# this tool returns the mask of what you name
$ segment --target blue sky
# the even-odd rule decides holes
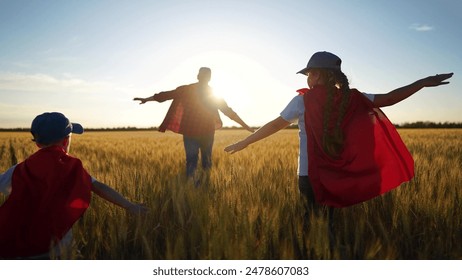
[[[343,60],[342,69],[350,79],[350,86],[369,93],[384,93],[426,76],[448,72],[455,72],[450,84],[442,87],[425,89],[406,100],[384,110],[393,123],[420,121],[462,122],[462,94],[459,89],[462,85],[462,2],[457,0],[387,0],[313,1],[309,0],[261,1],[222,0],[198,1],[155,0],[151,1],[46,1],[0,0],[0,127],[28,127],[35,116],[46,111],[59,111],[86,127],[159,126],[171,102],[158,103],[153,102],[142,105],[132,101],[133,97],[146,97],[160,91],[173,89],[180,85],[195,82],[198,68],[205,65],[212,68],[212,86],[249,125],[259,126],[275,118],[295,94],[295,90],[306,86],[306,77],[294,74],[305,66],[310,56],[316,51],[325,50],[337,53]],[[224,116],[225,125],[237,125]]]

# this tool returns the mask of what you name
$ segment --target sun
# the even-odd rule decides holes
[[[191,72],[196,73],[200,67],[209,67],[212,71],[212,76],[209,84],[213,89],[215,95],[223,98],[231,107],[239,104],[242,107],[242,103],[255,93],[267,79],[266,75],[268,71],[255,60],[245,55],[233,52],[225,51],[210,51],[195,55],[182,63],[181,68],[183,73]]]
[[[213,89],[214,95],[221,97],[230,105],[242,103],[246,96],[249,96],[249,86],[242,78],[238,73],[231,71],[222,70],[224,71],[215,71],[212,76],[212,81],[211,79],[210,85]]]

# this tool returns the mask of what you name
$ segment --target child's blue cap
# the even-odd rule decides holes
[[[45,145],[51,144],[60,140],[66,137],[71,133],[82,134],[84,131],[83,127],[77,123],[71,123],[62,113],[56,112],[47,112],[37,116],[33,121],[31,125],[31,132],[34,138],[33,141]]]

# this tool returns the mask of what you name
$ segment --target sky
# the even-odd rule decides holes
[[[252,126],[260,126],[276,118],[300,88],[306,87],[306,77],[295,72],[305,67],[312,54],[318,51],[330,51],[342,58],[342,70],[349,78],[350,86],[364,92],[381,94],[411,83],[421,78],[439,73],[455,72],[448,85],[424,89],[407,99],[383,110],[394,124],[418,121],[447,122],[462,122],[462,56],[462,1],[456,0],[335,0],[287,0],[281,1],[261,0],[200,0],[104,1],[0,0],[0,128],[28,127],[35,116],[44,112],[58,111],[87,128],[101,128],[133,126],[142,128],[160,125],[171,102],[138,104],[132,98],[151,96],[155,93],[174,89],[179,86],[196,82],[197,70],[204,65],[212,69],[211,86],[245,122]],[[224,126],[239,126],[224,115]]]

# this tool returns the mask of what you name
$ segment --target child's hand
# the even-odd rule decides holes
[[[145,215],[149,210],[149,208],[142,204],[133,204],[133,203],[126,209],[130,214],[137,215]]]

